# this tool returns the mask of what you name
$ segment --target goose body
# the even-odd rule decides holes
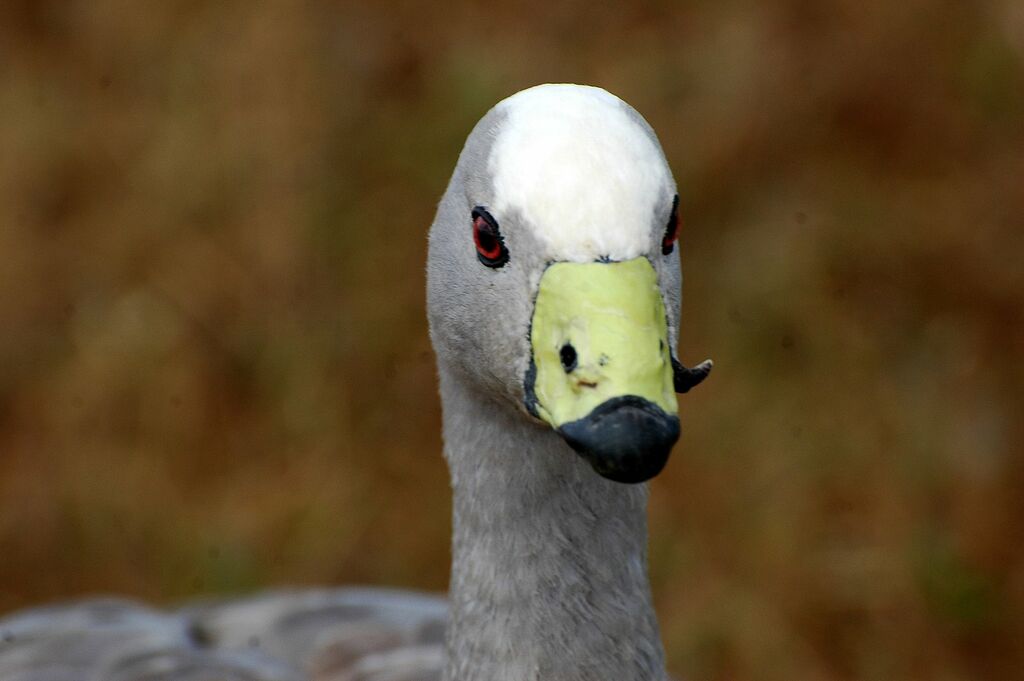
[[[688,370],[675,359],[681,274],[674,247],[677,201],[674,181],[654,132],[633,108],[601,89],[574,85],[544,85],[515,94],[488,112],[468,137],[430,231],[427,298],[431,335],[438,361],[445,445],[453,492],[452,575],[448,599],[405,592],[353,589],[269,593],[237,601],[201,603],[166,613],[121,600],[93,600],[29,610],[0,619],[0,681],[184,680],[491,681],[657,681],[665,679],[664,657],[647,578],[646,481],[661,469],[678,434],[675,391],[685,392],[708,374],[710,362]]]

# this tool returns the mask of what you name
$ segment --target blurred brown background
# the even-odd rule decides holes
[[[167,604],[207,593],[240,593],[273,585],[361,583],[444,589],[448,570],[449,492],[440,450],[438,398],[423,309],[425,234],[466,133],[491,104],[524,87],[549,80],[599,84],[632,103],[657,129],[682,190],[684,288],[682,359],[716,358],[713,379],[681,401],[684,437],[652,493],[652,578],[672,670],[693,680],[1024,679],[1024,6],[1018,0],[644,3],[430,3],[70,2],[22,0],[0,9],[0,611],[85,593],[116,592]]]

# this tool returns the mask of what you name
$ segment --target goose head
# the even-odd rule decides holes
[[[428,262],[428,317],[441,371],[495,399],[493,408],[518,410],[518,416],[556,433],[602,477],[625,483],[643,482],[661,471],[679,434],[676,392],[685,392],[708,375],[710,361],[687,370],[673,356],[677,338],[681,277],[676,241],[679,220],[677,188],[655,133],[634,108],[600,88],[573,85],[541,85],[505,98],[483,117],[468,137],[431,229]]]

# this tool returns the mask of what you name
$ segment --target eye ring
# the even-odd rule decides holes
[[[661,242],[661,250],[664,256],[672,253],[676,242],[678,238],[679,222],[678,212],[679,198],[677,193],[673,200],[672,211]]]
[[[509,258],[508,250],[501,235],[496,221],[484,207],[478,206],[472,210],[471,214],[473,221],[473,237],[478,259],[485,266],[496,269],[501,267],[508,262]]]

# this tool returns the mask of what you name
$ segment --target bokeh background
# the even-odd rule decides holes
[[[672,671],[693,680],[1024,679],[1024,5],[1017,0],[952,1],[804,0],[616,4],[587,2],[326,3],[60,1],[20,0],[0,8],[0,611],[87,593],[120,593],[166,605],[204,594],[240,593],[281,584],[386,584],[434,590],[447,586],[450,498],[440,450],[438,397],[424,317],[425,234],[467,132],[491,104],[524,87],[549,80],[599,84],[633,104],[657,129],[680,186],[684,219],[681,253],[686,277],[680,355],[687,363],[714,356],[715,375],[681,402],[684,435],[666,472],[652,484],[652,579]]]

